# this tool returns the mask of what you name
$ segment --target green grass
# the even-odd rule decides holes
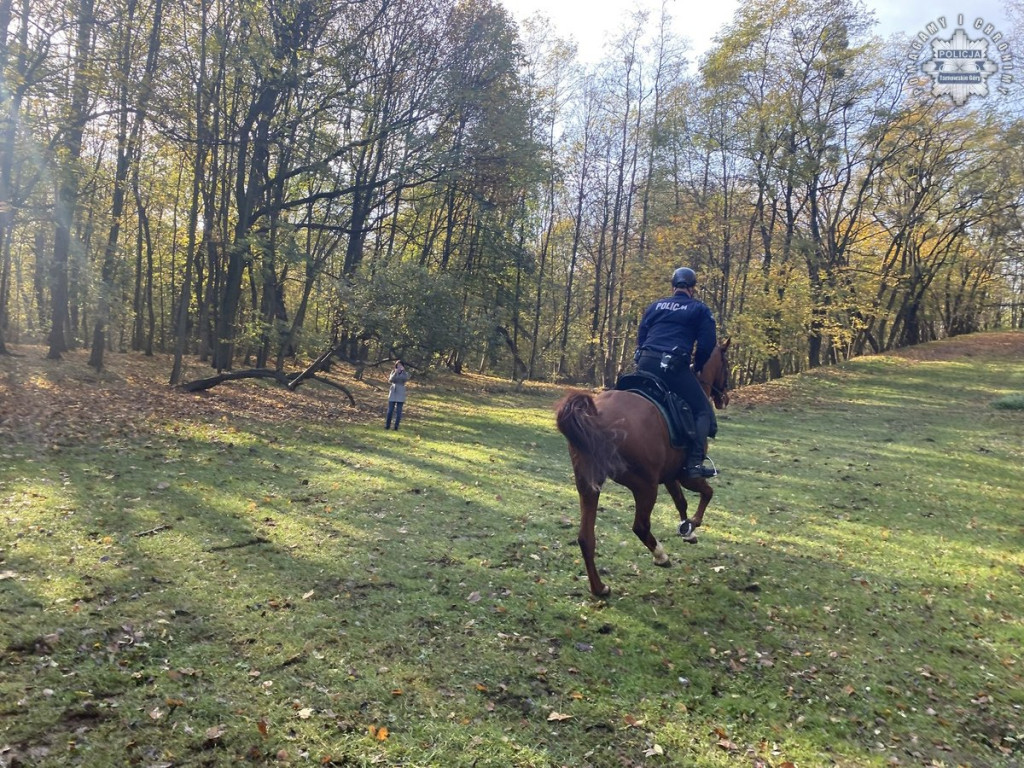
[[[1024,410],[1024,395],[1020,394],[1012,394],[992,400],[991,407],[1004,410]]]
[[[490,384],[488,392],[420,381],[398,434],[374,424],[268,424],[245,419],[172,421],[96,446],[35,447],[16,443],[0,447],[0,764],[35,766],[224,766],[228,765],[545,766],[1019,766],[1024,759],[1024,518],[1024,416],[988,404],[1024,389],[1024,360],[973,357],[969,362],[873,357],[769,386],[775,404],[755,405],[736,393],[711,454],[724,472],[696,547],[674,538],[675,514],[663,493],[653,526],[673,557],[673,568],[660,570],[631,532],[631,500],[621,487],[607,488],[598,525],[598,564],[614,592],[608,602],[590,598],[575,539],[577,509],[564,439],[552,427],[555,390]]]

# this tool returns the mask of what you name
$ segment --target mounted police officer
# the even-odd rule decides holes
[[[638,330],[635,358],[637,370],[655,375],[688,404],[693,416],[696,429],[694,444],[688,452],[686,474],[689,478],[712,477],[718,474],[714,468],[704,466],[706,441],[712,426],[714,416],[709,402],[695,375],[707,361],[717,342],[715,321],[709,308],[694,296],[697,280],[694,270],[683,266],[675,270],[671,279],[674,295],[653,302],[645,311]]]

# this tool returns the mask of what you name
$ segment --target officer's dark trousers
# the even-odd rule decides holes
[[[698,381],[687,363],[681,360],[676,362],[677,370],[667,371],[661,368],[661,354],[642,353],[637,364],[637,370],[653,374],[659,377],[673,393],[680,397],[688,404],[695,422],[696,439],[689,456],[689,464],[697,464],[703,460],[707,439],[712,426],[713,415],[709,401]]]

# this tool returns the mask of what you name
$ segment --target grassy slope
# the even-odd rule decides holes
[[[663,498],[654,525],[674,558],[674,568],[659,570],[630,531],[630,499],[620,487],[608,488],[598,531],[598,557],[614,593],[607,603],[590,599],[575,543],[576,509],[564,441],[553,429],[549,387],[518,392],[500,382],[432,380],[412,389],[403,432],[385,432],[377,418],[294,420],[177,412],[101,433],[98,445],[33,439],[26,429],[0,446],[0,765],[57,766],[287,764],[446,766],[848,766],[917,765],[1019,766],[1024,757],[1022,538],[1024,413],[989,408],[991,399],[1024,391],[1024,361],[1016,351],[964,357],[952,346],[924,358],[876,357],[736,394],[712,455],[725,471],[697,547],[672,538],[675,513]]]

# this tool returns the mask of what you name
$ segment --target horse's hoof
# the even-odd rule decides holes
[[[697,537],[695,532],[696,528],[690,520],[685,520],[680,523],[678,531],[683,540],[688,543],[693,544],[697,543]]]
[[[661,567],[670,567],[670,559],[662,544],[658,542],[653,552],[653,560],[655,565]]]
[[[611,590],[609,586],[603,585],[601,589],[593,592],[594,597],[604,599],[610,596]]]

